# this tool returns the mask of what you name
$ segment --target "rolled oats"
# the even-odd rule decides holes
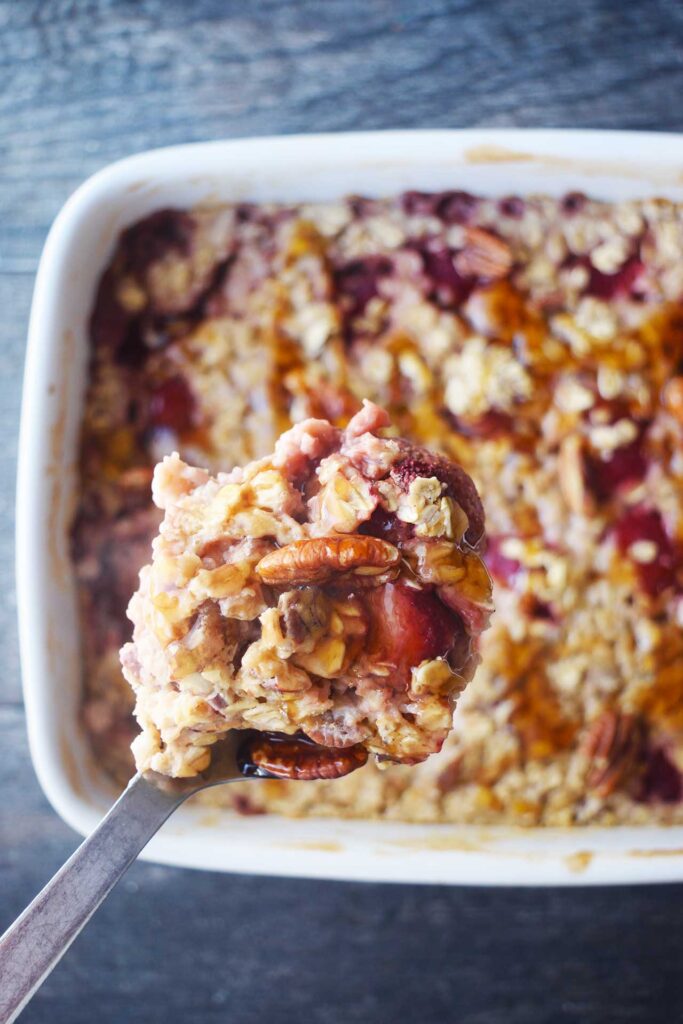
[[[208,466],[212,473],[265,456],[291,422],[314,415],[344,427],[365,396],[388,408],[400,434],[459,460],[477,481],[487,508],[488,562],[496,587],[496,613],[481,646],[482,665],[463,695],[443,751],[417,767],[367,765],[346,778],[297,786],[275,782],[247,790],[251,810],[434,821],[536,824],[683,822],[679,774],[683,759],[683,702],[679,677],[683,661],[682,504],[683,233],[680,203],[650,199],[603,204],[575,192],[560,199],[538,196],[481,199],[456,191],[292,206],[242,204],[187,213],[163,210],[125,232],[99,287],[91,322],[92,358],[81,457],[82,492],[73,535],[84,643],[84,719],[97,755],[122,781],[130,771],[130,696],[114,653],[128,637],[125,610],[161,515],[149,502],[149,470],[161,455],[177,449],[186,462]],[[644,730],[635,772],[618,778],[608,794],[587,785],[584,739],[606,712],[636,715]],[[350,610],[312,608],[288,598],[282,612],[292,635],[267,634],[272,653],[301,644],[290,666],[305,673],[304,660],[318,658],[322,672],[338,664],[313,623],[341,617],[350,632]],[[359,486],[355,467],[340,490],[331,486],[324,503],[329,523],[353,535],[366,530],[373,489]],[[502,278],[489,279],[464,259],[468,227],[500,240],[514,257]],[[257,581],[220,599],[222,613],[241,622],[237,643],[244,647],[253,622],[269,608]],[[334,707],[315,736],[346,728],[350,744],[364,739],[346,709]],[[462,566],[431,559],[430,571],[461,579]],[[544,559],[533,565],[514,541],[535,542]],[[198,623],[194,638],[200,652],[212,633],[211,623]],[[619,421],[637,423],[636,437],[624,442]],[[239,803],[237,787],[207,798]],[[298,512],[284,531],[282,543],[294,542]],[[197,701],[212,696],[196,678],[191,689]],[[203,733],[196,736],[197,762],[208,756]],[[263,508],[264,529],[283,515]],[[400,503],[391,480],[384,500]],[[456,537],[465,523],[450,509]],[[463,375],[461,355],[466,350],[472,374]],[[187,672],[198,661],[185,650]],[[439,500],[424,505],[434,515]]]

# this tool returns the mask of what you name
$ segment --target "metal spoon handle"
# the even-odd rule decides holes
[[[86,839],[0,939],[0,1024],[11,1024],[65,952],[95,911],[141,850],[187,794],[161,790],[138,774],[132,779],[127,788],[92,834]]]

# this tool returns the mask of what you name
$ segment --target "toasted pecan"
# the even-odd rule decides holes
[[[329,536],[297,541],[273,551],[262,558],[256,566],[256,571],[261,580],[268,585],[291,585],[320,584],[347,574],[358,576],[375,576],[398,568],[400,557],[399,551],[394,545],[375,537],[355,534]]]
[[[247,736],[238,753],[238,761],[241,772],[246,776],[268,776],[283,779],[307,780],[339,778],[363,766],[368,759],[368,751],[361,743],[344,748],[330,749],[313,742],[304,736],[290,736],[274,733],[262,733],[254,732]]]
[[[492,280],[506,277],[512,266],[512,253],[507,243],[492,233],[480,227],[466,227],[464,228],[465,236],[465,245],[455,258],[454,264],[458,273],[464,276],[480,277]]]
[[[606,709],[592,724],[586,736],[583,746],[583,750],[590,760],[586,781],[588,788],[601,797],[607,797],[630,780],[636,772],[642,756],[644,741],[644,726],[642,720],[633,714],[621,712],[615,709]]]

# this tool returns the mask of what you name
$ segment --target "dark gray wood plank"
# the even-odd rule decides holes
[[[13,506],[20,381],[33,275],[49,224],[70,192],[90,173],[112,160],[148,147],[202,139],[271,133],[389,127],[497,125],[627,127],[678,130],[683,126],[683,7],[672,0],[578,0],[570,5],[521,0],[485,4],[467,0],[253,0],[120,0],[0,0],[0,496],[0,659],[0,929],[7,925],[78,842],[45,803],[29,764],[19,690],[13,578]],[[537,1024],[677,1021],[683,1016],[681,887],[572,891],[459,890],[263,880],[136,865],[23,1016],[23,1021],[62,1024],[235,1021],[239,1023],[414,1021],[420,1024]]]
[[[19,702],[21,691],[16,624],[16,599],[14,569],[14,513],[17,446],[25,340],[33,281],[32,274],[0,274],[0,437],[2,441],[0,445],[0,664],[4,665],[0,678],[0,701]],[[0,732],[0,751],[2,740]]]

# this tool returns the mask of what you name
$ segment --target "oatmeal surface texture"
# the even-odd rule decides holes
[[[366,397],[386,408],[400,435],[454,459],[474,478],[487,512],[487,563],[495,585],[495,615],[481,645],[482,665],[460,700],[443,750],[418,766],[370,764],[343,779],[298,785],[276,782],[227,788],[207,796],[247,812],[379,817],[417,821],[536,824],[681,822],[683,611],[681,498],[683,481],[683,206],[656,198],[605,204],[582,195],[479,198],[455,190],[436,194],[411,192],[387,200],[353,197],[337,203],[290,206],[239,205],[184,211],[160,211],[124,232],[98,288],[91,322],[92,360],[81,451],[81,497],[72,537],[84,635],[84,721],[97,755],[120,781],[130,774],[131,695],[119,668],[118,650],[131,636],[125,610],[161,519],[150,498],[151,467],[171,452],[214,473],[268,455],[280,433],[309,416],[344,427]]]

